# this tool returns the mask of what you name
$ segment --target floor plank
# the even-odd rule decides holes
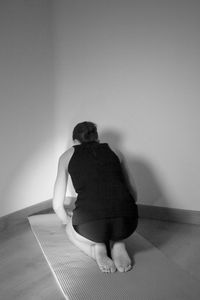
[[[137,231],[147,239],[155,246],[159,248],[166,256],[176,263],[185,270],[192,276],[200,281],[200,225],[183,224],[177,223],[145,219],[140,219],[139,225]]]
[[[0,234],[0,241],[1,245],[0,250],[0,299],[7,300],[15,299],[18,300],[33,300],[38,299],[61,300],[63,298],[47,264],[30,229],[28,222],[23,225],[20,225],[20,228],[16,228],[6,234],[6,232]]]

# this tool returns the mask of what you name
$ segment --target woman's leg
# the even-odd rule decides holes
[[[111,256],[114,262],[116,267],[119,272],[125,272],[129,271],[132,267],[131,262],[131,260],[127,252],[125,243],[125,239],[129,237],[135,230],[137,226],[138,222],[137,218],[133,219],[128,217],[123,217],[121,218],[117,218],[112,220],[111,226],[112,230],[111,241],[112,239],[111,246]]]
[[[97,243],[90,240],[82,236],[75,231],[72,225],[72,221],[70,221],[67,226],[66,229],[67,234],[69,238],[72,243],[86,254],[92,258],[96,261],[99,267],[102,272],[115,272],[116,270],[115,264],[113,262],[107,255],[107,251],[106,246],[104,243]]]
[[[120,241],[112,242],[111,251],[111,256],[118,271],[121,272],[125,272],[129,271],[132,267],[131,262],[131,260],[127,252],[124,240],[122,240]]]
[[[95,246],[95,258],[97,263],[99,267],[102,272],[113,273],[116,271],[116,267],[112,259],[108,257],[107,253],[107,249],[105,244],[103,243],[96,243]]]
[[[70,220],[70,221],[66,227],[66,232],[68,236],[68,237],[72,243],[86,254],[90,257],[94,259],[95,259],[94,250],[95,242],[92,241],[78,234],[74,229],[72,225],[72,220]]]

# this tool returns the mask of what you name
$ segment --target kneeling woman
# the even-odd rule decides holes
[[[130,236],[135,230],[137,226],[138,214],[134,193],[129,189],[120,159],[107,143],[99,143],[96,125],[91,122],[83,122],[76,125],[73,131],[73,137],[74,145],[63,154],[59,160],[57,176],[54,189],[53,206],[55,212],[64,225],[66,223],[66,231],[71,242],[95,260],[102,272],[114,272],[117,270],[121,272],[128,272],[131,268],[131,260],[127,252],[124,240]],[[69,173],[78,196],[72,218],[66,212],[64,208],[64,202],[68,177]],[[108,247],[110,247],[109,251],[111,255],[107,253]]]

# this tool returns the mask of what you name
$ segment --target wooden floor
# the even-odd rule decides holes
[[[40,249],[30,229],[28,220],[14,227],[0,232],[0,299],[5,300],[39,300],[41,299],[56,300],[64,299]],[[189,225],[173,223],[144,219],[140,219],[139,225],[137,231],[157,247],[169,258],[177,264],[192,276],[196,278],[200,281],[200,226],[194,225]]]

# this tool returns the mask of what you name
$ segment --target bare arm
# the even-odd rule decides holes
[[[66,193],[68,177],[68,166],[70,159],[73,154],[74,149],[72,148],[71,148],[63,154],[59,159],[57,175],[54,187],[53,202],[53,208],[56,214],[61,221],[64,225],[68,223],[69,218],[64,208],[64,202]]]

